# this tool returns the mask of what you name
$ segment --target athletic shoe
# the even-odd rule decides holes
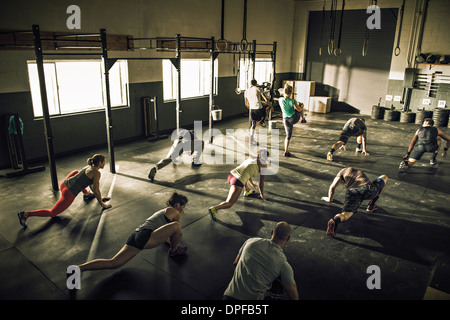
[[[148,175],[148,177],[151,181],[152,182],[154,181],[154,177],[156,173],[156,169],[154,166],[150,171]]]
[[[255,140],[251,140],[250,142],[249,140],[249,145],[252,146],[257,146],[257,142]]]
[[[336,235],[336,228],[335,223],[333,219],[330,219],[328,223],[328,225],[326,233],[328,236],[335,237]]]
[[[368,207],[366,209],[367,212],[373,212],[378,209],[378,206],[375,204],[373,204],[369,203]]]
[[[203,164],[202,163],[198,163],[192,162],[192,167],[199,167]]]
[[[27,228],[26,220],[25,216],[25,212],[23,211],[18,213],[17,212],[18,219],[19,217],[19,223],[23,226],[21,227]]]
[[[211,218],[212,218],[213,221],[217,221],[216,217],[217,213],[216,209],[214,207],[210,207],[208,210]]]
[[[290,157],[291,155],[291,153],[289,152],[284,152],[284,157]]]
[[[406,161],[402,161],[399,166],[399,171],[404,172],[407,170],[408,166],[407,167],[407,163]]]
[[[93,193],[90,193],[83,195],[83,200],[87,201],[92,199],[95,198],[95,194]]]
[[[182,255],[186,253],[187,251],[187,247],[185,246],[177,246],[177,248],[172,252],[171,253],[169,249],[169,253],[168,253],[170,257],[173,257],[178,255]]]
[[[302,123],[307,123],[306,119],[303,119],[299,122]]]
[[[355,152],[362,152],[362,149],[360,148],[356,148]]]
[[[333,161],[333,154],[330,152],[328,152],[327,157],[328,162],[329,161]]]
[[[255,190],[250,190],[247,192],[248,191],[244,191],[244,197],[247,197],[256,193]]]
[[[436,160],[435,159],[431,159],[430,161],[430,165],[436,165]]]

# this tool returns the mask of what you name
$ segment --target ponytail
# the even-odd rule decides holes
[[[105,156],[101,154],[96,154],[92,157],[87,159],[87,161],[88,165],[93,166],[98,166],[99,163],[105,160]]]
[[[176,192],[174,192],[170,198],[166,203],[167,206],[176,207],[177,204],[180,204],[180,206],[185,206],[188,201],[187,197],[181,194],[179,194]]]

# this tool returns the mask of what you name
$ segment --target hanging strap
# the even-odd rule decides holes
[[[400,41],[402,28],[403,16],[404,10],[405,0],[403,0],[403,1],[400,13],[400,22],[398,35],[397,39],[397,43],[396,47],[394,51],[395,56],[398,56],[400,53]]]
[[[340,26],[338,42],[338,47],[334,49],[334,54],[335,56],[339,56],[340,55],[342,51],[340,47],[341,45],[342,27],[343,23],[343,19],[345,4],[345,0],[343,0],[342,4],[341,17]]]

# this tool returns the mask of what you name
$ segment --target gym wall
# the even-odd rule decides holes
[[[81,30],[67,30],[66,21],[70,15],[65,12],[72,1],[37,1],[15,0],[2,4],[0,15],[0,30],[31,30],[32,24],[38,24],[41,31],[92,33],[98,33],[100,28],[105,28],[108,34],[129,35],[135,37],[173,37],[177,34],[188,37],[221,38],[222,0],[173,0],[164,2],[159,0],[132,0],[128,1],[114,0],[81,0],[76,2],[81,11]],[[43,119],[34,119],[27,70],[27,60],[35,60],[34,50],[0,50],[0,115],[18,113],[24,123],[24,141],[28,161],[47,160]],[[113,135],[115,142],[126,141],[144,136],[144,126],[141,96],[157,96],[161,131],[170,131],[176,128],[175,101],[163,102],[162,61],[144,61],[128,60],[130,106],[112,110],[114,128]],[[249,0],[247,6],[246,38],[249,42],[255,40],[259,43],[272,43],[277,40],[277,73],[282,77],[288,77],[290,69],[291,46],[295,4],[288,0]],[[67,116],[52,117],[51,122],[54,138],[54,147],[56,156],[105,145],[107,141],[104,110]],[[236,81],[232,54],[220,54],[217,59],[218,65],[218,96],[214,96],[214,102],[222,108],[224,118],[239,116],[246,112],[242,95],[235,94]],[[229,41],[240,42],[243,36],[244,0],[226,0],[224,14],[224,38]],[[182,100],[180,120],[182,128],[192,125],[194,120],[201,120],[207,125],[209,98]],[[169,54],[138,50],[132,52],[108,52],[108,57],[174,57],[175,53]],[[0,139],[0,168],[6,168],[10,166],[6,140],[2,135]],[[209,57],[208,53],[182,53],[180,57]],[[276,11],[281,7],[286,13],[281,17],[268,16],[268,12]],[[4,125],[0,123],[0,130],[4,130]]]

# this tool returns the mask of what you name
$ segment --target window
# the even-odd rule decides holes
[[[260,86],[264,82],[272,83],[273,75],[273,64],[272,60],[268,59],[255,59],[255,78]],[[240,72],[239,73],[240,77],[239,78],[239,89],[242,91],[246,90],[250,85],[250,81],[252,80],[253,74],[252,68],[252,64],[250,59],[241,59],[239,67]]]
[[[181,61],[181,99],[187,98],[200,97],[206,96],[210,94],[211,72],[210,74],[211,64],[211,60],[183,59]],[[170,61],[171,60],[163,60],[163,96],[165,101],[176,99],[178,87],[177,80],[177,73],[176,69]],[[214,88],[214,94],[217,94],[217,77],[218,65],[215,61],[214,66],[215,83]]]
[[[44,70],[49,110],[49,115],[59,115],[100,109],[106,107],[106,97],[103,87],[104,81],[103,62],[96,60],[86,60],[78,61],[62,61],[44,62]],[[127,62],[123,60],[118,60],[109,71],[110,92],[111,106],[123,106],[128,105],[128,77]],[[35,118],[43,116],[39,80],[36,62],[28,62],[28,71],[34,114]]]

